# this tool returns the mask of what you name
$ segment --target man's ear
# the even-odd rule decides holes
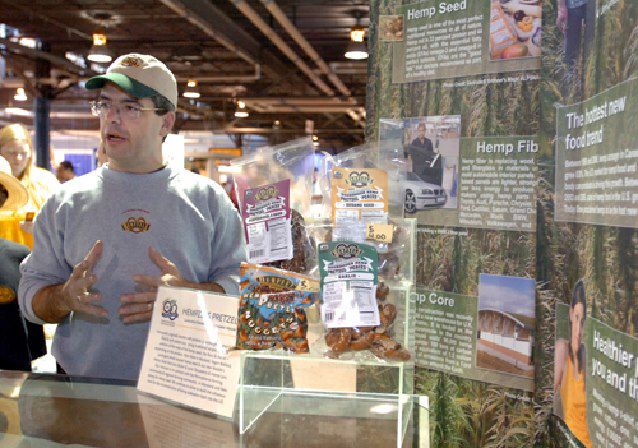
[[[174,111],[170,111],[162,116],[162,126],[160,130],[160,136],[164,137],[170,133],[174,125],[176,119],[176,115]]]

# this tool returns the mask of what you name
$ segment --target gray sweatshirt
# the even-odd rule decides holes
[[[33,252],[22,262],[19,301],[23,314],[33,323],[42,323],[32,310],[32,299],[36,292],[47,285],[63,283],[68,279],[74,265],[81,262],[98,239],[103,241],[103,252],[93,271],[98,280],[93,289],[102,294],[102,304],[109,314],[108,321],[73,312],[58,326],[53,344],[53,355],[68,374],[137,380],[150,323],[123,324],[117,312],[120,305],[120,295],[135,292],[137,286],[131,277],[136,274],[160,276],[160,269],[148,258],[148,248],[152,245],[165,257],[174,263],[186,280],[196,282],[217,282],[231,295],[238,294],[239,265],[245,258],[245,245],[240,217],[223,189],[213,181],[186,171],[167,168],[148,174],[134,174],[115,171],[104,166],[91,173],[68,182],[47,201],[35,220]]]

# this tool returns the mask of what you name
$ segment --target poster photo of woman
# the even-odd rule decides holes
[[[561,313],[557,306],[557,316],[556,320],[557,332],[555,347],[554,391],[555,395],[555,413],[561,417],[572,433],[584,446],[588,448],[592,446],[587,424],[586,389],[585,385],[586,369],[586,352],[583,339],[584,326],[587,314],[587,302],[584,282],[581,278],[574,284],[567,313]]]

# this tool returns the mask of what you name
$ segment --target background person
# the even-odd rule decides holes
[[[56,178],[60,183],[64,183],[74,178],[75,176],[75,172],[73,164],[70,161],[64,160],[58,166],[56,170]]]
[[[0,238],[0,369],[30,371],[32,361],[46,354],[46,348],[44,334],[42,326],[25,321],[20,312],[17,297],[19,278],[19,264],[29,254],[28,247]],[[0,211],[12,211],[24,206],[28,200],[28,195],[25,187],[12,175],[10,164],[0,155]]]
[[[26,189],[29,197],[27,204],[11,213],[1,213],[0,218],[0,237],[9,240],[32,247],[33,243],[30,222],[39,211],[47,199],[59,188],[59,184],[54,175],[46,170],[33,165],[33,148],[31,139],[27,130],[24,126],[17,124],[11,124],[0,129],[0,154],[9,162],[13,176],[19,179]]]
[[[100,117],[100,129],[108,162],[96,170],[64,185],[45,205],[36,222],[34,252],[22,263],[19,296],[24,314],[34,323],[59,322],[52,351],[63,371],[71,375],[134,380],[138,378],[157,289],[161,285],[179,286],[238,295],[239,266],[246,254],[240,217],[222,188],[212,180],[186,171],[165,166],[162,159],[162,143],[174,124],[177,93],[175,77],[163,63],[148,55],[129,54],[116,59],[105,74],[90,79],[85,86],[90,89],[100,89],[98,100],[92,104],[93,112]]]

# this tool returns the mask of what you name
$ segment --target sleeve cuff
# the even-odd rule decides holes
[[[32,302],[33,298],[40,288],[47,286],[48,285],[42,285],[39,287],[35,285],[32,285],[19,293],[19,299],[20,310],[24,317],[29,321],[33,323],[42,325],[46,323],[45,321],[36,316],[33,310],[32,306]]]
[[[211,281],[218,283],[224,290],[226,295],[239,296],[239,288],[238,281],[234,280],[231,276],[228,276],[223,278],[214,279]]]

